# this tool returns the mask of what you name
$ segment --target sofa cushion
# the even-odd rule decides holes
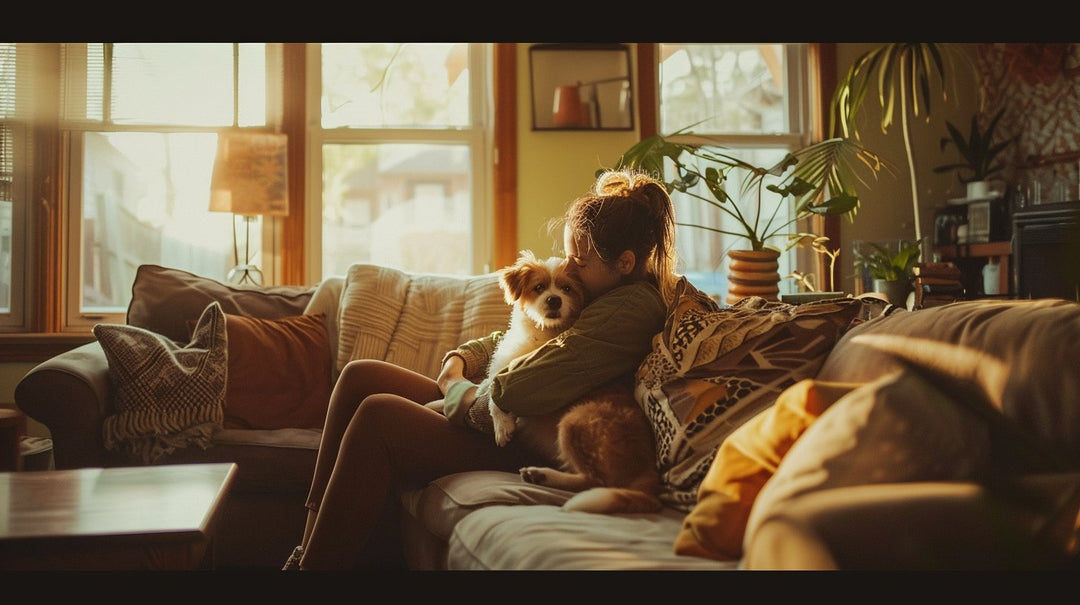
[[[179,342],[185,342],[189,333],[187,322],[198,318],[209,303],[218,301],[224,313],[274,319],[303,313],[314,291],[312,286],[234,286],[181,270],[149,264],[139,265],[132,288],[132,297],[126,314],[126,323],[161,334]]]
[[[329,362],[332,369],[334,382],[337,377],[336,362],[338,347],[338,316],[341,296],[344,288],[344,276],[330,276],[322,280],[316,287],[305,309],[302,314],[316,315],[320,314],[324,316],[327,330],[329,347]]]
[[[719,444],[735,429],[773,403],[782,391],[799,381],[814,376],[835,342],[862,315],[862,300],[845,298],[794,305],[766,301],[759,297],[748,297],[727,308],[705,311],[700,305],[675,303],[662,331],[653,338],[653,349],[638,369],[635,395],[651,421],[656,436],[658,462],[662,483],[661,500],[687,512],[696,504],[698,488],[710,466]]]
[[[106,417],[103,424],[104,447],[108,450],[120,450],[145,464],[153,463],[176,449],[196,445],[204,449],[210,446],[213,432],[222,426],[227,366],[227,353],[225,317],[219,304],[213,303],[205,308],[196,325],[190,342],[183,346],[168,338],[146,329],[120,324],[98,324],[92,329],[108,359],[108,373],[115,390],[115,413]]]
[[[818,378],[829,381],[868,382],[904,366],[901,360],[932,366],[951,376],[962,378],[963,372],[958,373],[955,355],[944,356],[928,345],[935,343],[954,345],[957,351],[977,351],[987,363],[980,362],[975,366],[999,365],[1007,369],[1000,381],[989,385],[990,374],[985,372],[978,379],[995,405],[1022,430],[1054,452],[1073,469],[1080,469],[1080,376],[1075,369],[1075,360],[1080,359],[1080,304],[1058,299],[1035,300],[988,300],[966,301],[878,318],[852,329],[839,341],[822,366]],[[870,335],[894,335],[910,341],[905,352],[896,347],[884,347],[864,337]]]
[[[854,389],[825,410],[794,444],[760,492],[748,517],[743,546],[748,546],[756,529],[762,522],[783,509],[784,503],[802,495],[827,489],[869,484],[923,481],[959,481],[984,476],[991,462],[988,424],[968,407],[952,400],[919,372],[897,371]]]
[[[495,273],[471,276],[416,274],[371,264],[355,264],[348,268],[339,312],[338,351],[335,369],[338,373],[349,360],[364,358],[384,360],[432,377],[437,376],[444,353],[464,342],[507,327],[511,308],[506,304]]]
[[[328,338],[323,315],[300,315],[277,319],[260,319],[226,313],[228,348],[228,374],[225,401],[224,427],[256,429],[301,428],[321,428],[324,423],[331,390],[332,375]]]
[[[668,507],[656,514],[602,515],[578,511],[567,511],[554,504],[539,504],[530,506],[496,505],[473,511],[456,524],[448,546],[448,568],[456,570],[555,570],[572,571],[595,570],[626,571],[659,570],[737,570],[738,562],[723,562],[701,557],[679,556],[672,551],[671,544],[679,530],[683,513]]]
[[[455,525],[466,515],[480,508],[494,505],[531,504],[548,504],[559,506],[572,496],[573,492],[534,484],[523,481],[518,474],[499,471],[470,471],[439,477],[422,489],[406,493],[402,500],[405,509],[413,516],[421,521],[430,534],[444,541],[449,539]]]
[[[697,503],[685,519],[675,542],[675,552],[679,554],[709,557],[719,560],[739,560],[742,556],[743,536],[750,511],[758,494],[794,443],[820,414],[837,400],[858,386],[853,384],[829,383],[805,379],[786,389],[772,405],[734,431],[721,445],[699,489]]]

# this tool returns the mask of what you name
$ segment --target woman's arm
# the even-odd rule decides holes
[[[561,408],[600,386],[634,372],[651,349],[652,337],[662,329],[666,314],[666,308],[657,289],[646,281],[616,288],[589,304],[571,328],[532,353],[516,360],[492,379],[491,398],[502,409],[523,416],[542,414]]]

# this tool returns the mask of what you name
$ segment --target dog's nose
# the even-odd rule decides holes
[[[558,309],[561,307],[562,301],[561,297],[557,296],[549,296],[546,300],[546,304],[549,308],[554,309]]]

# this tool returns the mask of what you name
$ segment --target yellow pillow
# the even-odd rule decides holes
[[[674,546],[676,554],[698,556],[727,561],[740,559],[747,520],[756,497],[794,443],[820,414],[832,404],[859,385],[850,383],[824,382],[805,378],[786,389],[774,403],[741,426],[722,442],[708,472],[699,487],[696,505],[686,517]]]

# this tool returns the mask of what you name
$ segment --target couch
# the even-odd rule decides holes
[[[790,306],[753,297],[722,308],[706,308],[681,295],[636,376],[636,395],[655,430],[664,509],[654,514],[600,515],[560,509],[571,493],[526,483],[513,473],[486,471],[460,473],[403,489],[381,529],[403,547],[386,565],[422,569],[487,569],[647,570],[1058,568],[1074,564],[1080,481],[1080,305],[1064,300],[969,301],[909,312],[874,299],[844,298]],[[139,268],[125,326],[103,329],[97,340],[34,367],[16,387],[16,406],[51,430],[56,467],[236,461],[239,475],[213,539],[216,568],[279,568],[302,534],[305,498],[319,444],[318,420],[335,377],[349,358],[382,358],[435,376],[442,353],[458,343],[504,326],[509,316],[494,274],[466,277],[413,274],[361,263],[312,287],[238,287],[152,264]],[[134,373],[120,374],[111,332],[165,341],[171,359],[195,350],[228,349],[227,362],[201,353],[199,368],[227,364],[228,374],[208,374],[199,384],[215,384],[218,400],[180,440],[136,448],[124,417]],[[260,334],[243,320],[282,331]],[[252,402],[244,396],[271,387]],[[263,386],[273,376],[287,381]]]

